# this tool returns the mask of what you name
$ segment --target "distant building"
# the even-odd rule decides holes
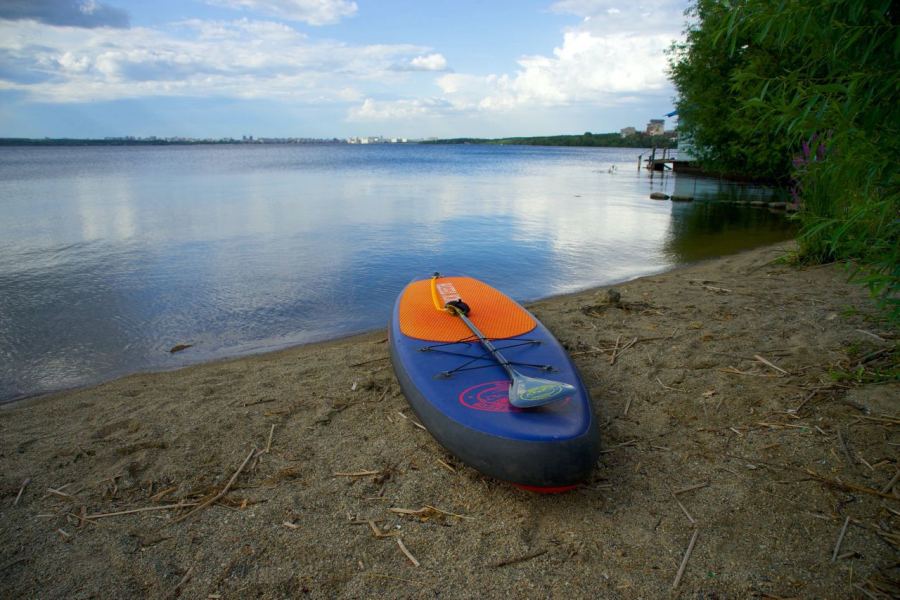
[[[637,131],[635,127],[626,127],[622,129],[621,128],[620,133],[621,137],[626,137],[633,136],[637,134]]]
[[[651,119],[648,124],[645,132],[649,135],[663,135],[665,131],[664,123],[665,123],[664,119]]]
[[[350,137],[345,140],[349,144],[372,144],[395,143],[404,143],[408,141],[407,138],[386,138],[382,136],[361,136],[359,137]]]

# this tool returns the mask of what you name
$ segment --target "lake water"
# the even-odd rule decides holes
[[[663,177],[636,169],[640,149],[403,145],[354,146],[337,145],[246,145],[146,147],[0,147],[0,401],[106,380],[130,372],[161,369],[325,339],[386,326],[395,296],[412,277],[437,271],[475,275],[524,301],[628,279],[706,257],[724,254],[790,237],[793,229],[783,216],[716,200],[769,195],[767,191],[681,177]],[[652,190],[672,193],[676,186],[699,199],[691,204],[649,201]],[[186,351],[170,354],[175,344],[194,344]]]

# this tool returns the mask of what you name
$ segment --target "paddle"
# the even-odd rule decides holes
[[[563,382],[552,381],[523,375],[515,370],[510,363],[490,341],[481,332],[467,316],[470,311],[469,307],[461,299],[454,289],[449,296],[440,295],[445,302],[442,309],[460,318],[507,373],[512,381],[508,394],[510,403],[517,408],[531,408],[545,405],[572,395],[575,391],[574,386]],[[440,306],[436,281],[439,275],[435,274],[432,278],[432,296],[436,307]]]

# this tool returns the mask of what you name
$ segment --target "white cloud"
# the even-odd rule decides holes
[[[632,3],[621,0],[558,0],[551,5],[551,10],[556,12],[573,14],[584,17],[595,15],[618,7],[622,5],[631,5]]]
[[[424,117],[432,116],[446,110],[448,106],[444,101],[437,99],[417,99],[407,100],[377,101],[367,97],[361,105],[350,110],[348,117],[348,121],[390,121],[416,119]]]
[[[429,55],[417,56],[410,61],[409,65],[412,70],[431,71],[443,71],[447,69],[447,62],[444,56],[438,53],[428,54]]]
[[[332,40],[314,39],[282,21],[245,19],[230,21],[187,20],[157,28],[138,27],[125,29],[55,26],[32,18],[0,19],[0,90],[18,90],[31,100],[46,102],[83,102],[159,96],[258,98],[285,100],[294,103],[358,103],[346,116],[351,121],[401,121],[440,116],[431,123],[468,119],[482,123],[500,123],[497,112],[510,119],[532,119],[529,115],[562,113],[561,108],[602,108],[670,94],[664,51],[681,33],[683,0],[559,0],[550,9],[582,18],[576,25],[561,31],[558,44],[550,51],[521,56],[511,68],[492,73],[452,72],[442,50],[410,44],[353,45]],[[346,0],[207,0],[228,7],[256,11],[313,24],[332,22],[356,14],[356,4]],[[427,78],[437,86],[424,92],[415,86]],[[78,6],[104,6],[79,0]]]
[[[575,15],[583,18],[582,28],[587,29],[598,35],[617,33],[646,34],[662,34],[677,35],[683,27],[683,13],[687,3],[682,0],[559,0],[550,7],[555,12]]]
[[[554,50],[553,56],[527,56],[519,60],[519,70],[514,74],[480,76],[458,73],[444,74],[436,82],[449,102],[459,109],[501,110],[527,106],[558,106],[589,101],[600,106],[618,104],[620,95],[662,91],[667,85],[664,50],[672,39],[664,35],[641,36],[628,33],[600,36],[584,30],[572,30],[564,34],[562,45]]]
[[[247,10],[270,16],[291,20],[305,22],[311,25],[325,25],[337,23],[343,18],[355,15],[358,9],[356,3],[348,0],[206,0],[210,4],[240,10]]]
[[[552,57],[538,55],[522,57],[518,62],[519,69],[513,74],[476,75],[465,73],[446,73],[434,80],[441,93],[440,98],[426,101],[409,99],[394,102],[366,100],[362,106],[352,109],[349,118],[354,121],[404,119],[437,113],[506,112],[563,107],[578,104],[591,104],[597,107],[619,106],[647,94],[663,94],[668,88],[663,50],[673,38],[665,35],[644,36],[625,33],[603,36],[597,36],[586,30],[574,30],[564,33],[562,45],[554,49]]]
[[[583,23],[564,31],[561,43],[550,55],[523,56],[517,61],[518,69],[511,73],[480,75],[464,73],[447,73],[435,80],[447,105],[458,111],[506,111],[566,106],[589,103],[597,107],[620,105],[632,101],[635,96],[664,93],[670,89],[666,74],[665,50],[679,37],[682,22],[683,0],[648,0],[636,3],[619,0],[559,0],[550,9],[583,17]]]
[[[282,23],[245,20],[227,22],[181,21],[171,33],[142,27],[128,30],[55,27],[31,21],[0,21],[0,58],[16,67],[16,76],[0,73],[0,89],[22,90],[35,100],[50,102],[78,102],[152,96],[219,96],[245,98],[283,98],[301,102],[349,101],[362,97],[357,88],[388,88],[405,75],[393,67],[426,56],[428,48],[403,44],[352,46],[332,41],[314,41]],[[425,62],[437,65],[436,58]]]

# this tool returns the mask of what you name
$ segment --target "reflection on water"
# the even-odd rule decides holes
[[[675,263],[691,262],[710,257],[731,254],[752,246],[773,243],[783,240],[793,229],[783,213],[773,212],[763,209],[753,209],[731,203],[719,202],[707,202],[689,206],[679,203],[672,203],[672,215],[669,232],[664,245],[664,252]]]
[[[666,178],[673,195],[695,198],[692,203],[672,202],[670,226],[664,246],[664,253],[675,263],[690,262],[710,257],[731,254],[752,246],[774,243],[782,240],[796,230],[782,212],[746,206],[751,201],[772,201],[783,200],[783,191],[764,187],[750,186],[721,180],[680,176],[671,176]]]
[[[717,182],[654,176],[635,169],[638,150],[462,146],[334,146],[231,146],[147,148],[0,148],[0,400],[104,380],[127,372],[174,367],[200,361],[317,340],[385,326],[395,296],[411,277],[436,270],[477,275],[523,301],[652,273],[677,264],[790,237],[792,231],[782,216],[717,201],[726,194]],[[686,184],[698,201],[686,204],[649,201],[650,191],[672,192]],[[194,346],[174,356],[167,351],[179,342]]]
[[[730,202],[762,200],[767,201],[785,200],[786,191],[762,186],[753,186],[719,179],[694,177],[682,175],[675,176],[670,174],[664,174],[661,180],[672,190],[671,195],[691,197],[698,201]],[[659,179],[661,174],[655,173],[655,178]]]

